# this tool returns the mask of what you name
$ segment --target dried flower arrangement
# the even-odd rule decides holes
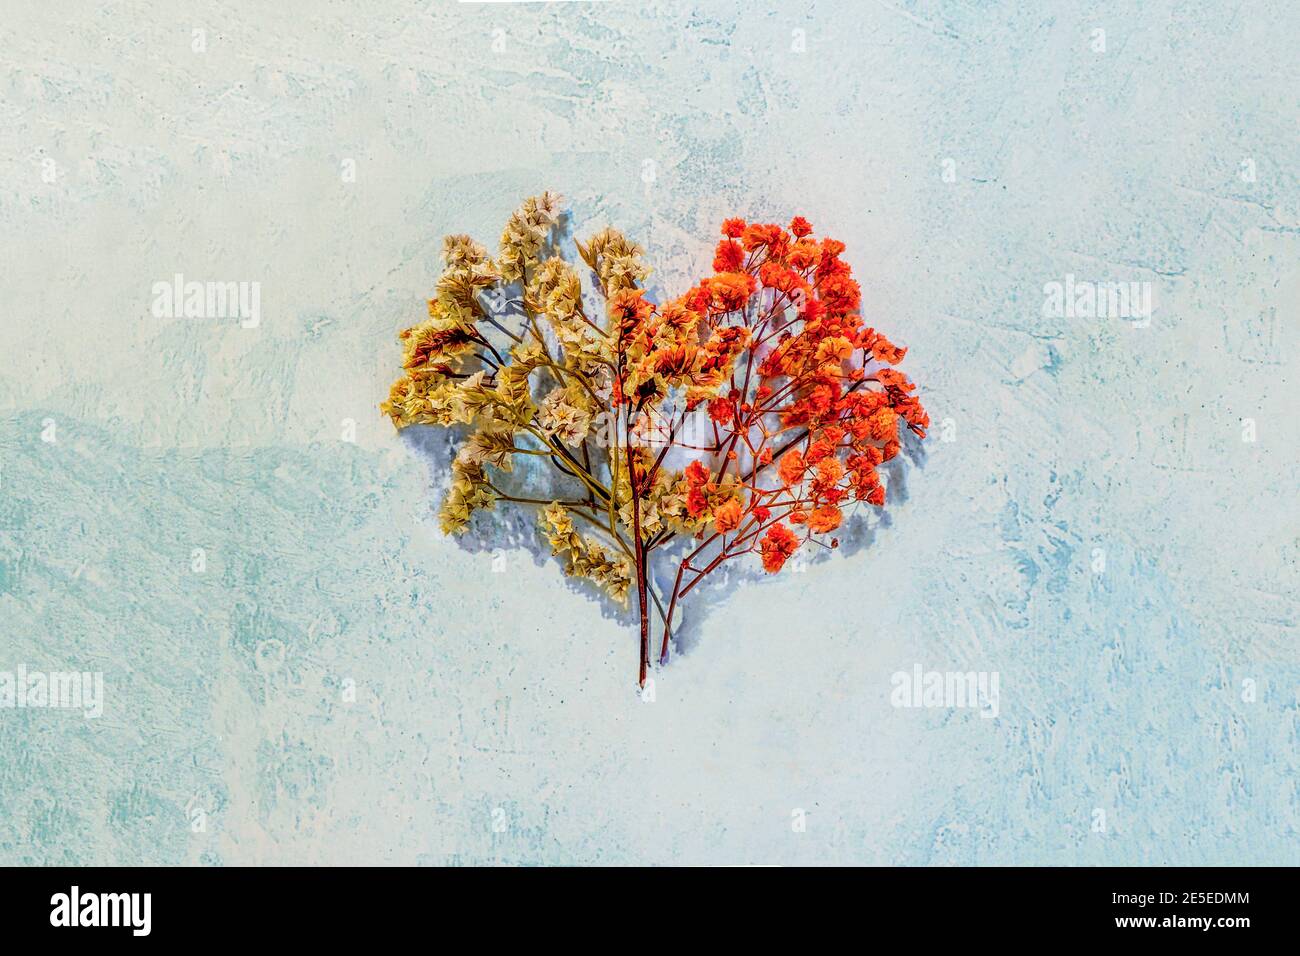
[[[727,219],[713,262],[714,273],[671,302],[647,299],[642,249],[611,228],[574,245],[601,297],[585,296],[580,272],[560,255],[561,199],[545,192],[522,203],[507,223],[496,258],[466,235],[444,239],[445,266],[426,320],[400,333],[404,372],[381,407],[399,429],[412,425],[464,426],[468,436],[451,465],[451,484],[439,516],[445,533],[463,533],[475,512],[504,501],[538,509],[540,525],[567,574],[591,579],[622,603],[635,587],[639,612],[639,684],[645,686],[651,653],[651,599],[662,623],[659,658],[666,663],[677,605],[705,576],[732,558],[752,553],[774,574],[807,542],[835,549],[845,507],[859,501],[883,507],[886,494],[876,468],[899,453],[902,426],[923,438],[929,422],[909,380],[894,368],[906,352],[861,321],[860,290],[836,240],[812,238],[813,226],[798,216],[787,227]],[[529,498],[504,489],[502,476],[524,458],[547,462],[571,488],[563,498]],[[677,563],[666,610],[652,586],[651,561],[660,556]]]

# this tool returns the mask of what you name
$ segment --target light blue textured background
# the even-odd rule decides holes
[[[98,722],[64,711],[0,710],[0,863],[392,863],[857,862],[913,864],[1296,863],[1300,846],[1297,490],[1300,10],[1292,0],[633,2],[497,5],[274,2],[64,4],[7,1],[0,37],[0,667],[104,670],[108,701]],[[706,268],[717,223],[730,213],[777,221],[799,212],[847,244],[872,322],[912,349],[906,361],[939,428],[869,548],[739,592],[708,610],[698,645],[660,674],[653,705],[632,694],[633,638],[522,550],[507,554],[507,575],[436,533],[429,469],[377,414],[398,357],[392,334],[421,315],[442,233],[467,230],[492,243],[511,207],[544,187],[568,195],[580,232],[615,223],[646,245],[659,282],[676,289]],[[1001,673],[1001,715],[891,708],[889,674],[913,666]],[[262,324],[153,318],[150,286],[174,275],[262,283]],[[1155,320],[1143,330],[1115,320],[1043,318],[1043,284],[1065,278],[1155,283]],[[207,573],[191,573],[192,549],[206,549]]]

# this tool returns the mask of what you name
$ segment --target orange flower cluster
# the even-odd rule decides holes
[[[649,304],[638,289],[617,296],[613,305],[628,348],[614,391],[635,413],[654,407],[675,388],[684,389],[686,414],[703,402],[715,436],[670,489],[684,497],[684,520],[697,522],[696,537],[706,541],[685,563],[696,579],[737,554],[756,552],[767,572],[778,572],[805,541],[837,531],[854,501],[882,507],[887,493],[877,468],[899,454],[901,426],[924,438],[929,421],[911,382],[895,367],[907,352],[861,320],[861,289],[843,258],[844,244],[829,238],[816,239],[808,219],[796,217],[788,227],[727,219],[713,259],[714,273],[662,308]],[[712,547],[710,561],[691,562]]]

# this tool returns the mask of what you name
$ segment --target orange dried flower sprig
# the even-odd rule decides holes
[[[754,553],[768,573],[776,573],[810,540],[834,549],[846,509],[863,502],[879,508],[887,496],[877,468],[898,454],[902,427],[923,438],[930,422],[908,378],[894,368],[906,352],[860,318],[861,293],[836,239],[814,239],[811,223],[796,216],[787,227],[729,219],[723,224],[710,275],[678,298],[656,304],[647,297],[642,249],[608,228],[576,248],[604,302],[603,316],[585,302],[581,278],[554,246],[560,199],[548,193],[525,202],[509,221],[496,259],[466,236],[448,237],[444,252],[447,264],[427,321],[403,332],[405,372],[382,407],[399,428],[412,424],[467,425],[474,428],[455,460],[441,521],[449,533],[464,531],[473,512],[504,500],[538,507],[544,531],[568,573],[593,579],[622,601],[635,586],[639,607],[640,685],[645,685],[650,657],[650,604],[662,619],[661,662],[667,661],[675,612],[680,600],[726,560]],[[520,454],[548,461],[573,488],[569,497],[545,502],[507,493],[498,483]],[[666,609],[655,591],[651,563],[659,555],[677,566]],[[500,303],[518,304],[512,328]],[[692,539],[684,554],[669,545],[683,537]]]

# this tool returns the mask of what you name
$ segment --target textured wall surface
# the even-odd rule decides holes
[[[501,4],[276,2],[63,4],[6,1],[0,40],[0,669],[103,671],[104,715],[38,708],[0,708],[0,864],[862,862],[912,864],[1295,863],[1300,845],[1300,592],[1299,258],[1300,7],[1290,0],[643,2]],[[871,321],[901,343],[937,427],[868,545],[797,574],[744,586],[696,611],[700,639],[658,676],[653,704],[632,693],[633,638],[524,549],[494,558],[441,537],[432,519],[439,478],[377,411],[399,358],[393,334],[422,314],[443,233],[468,231],[491,243],[517,201],[546,187],[568,196],[579,231],[615,223],[643,243],[663,285],[678,288],[706,268],[724,215],[783,220],[798,212],[847,244]],[[891,674],[913,669],[999,673],[1000,713],[891,707]],[[186,279],[261,283],[260,322],[155,317],[152,285]],[[1150,283],[1151,321],[1044,314],[1045,284],[1077,280]]]

